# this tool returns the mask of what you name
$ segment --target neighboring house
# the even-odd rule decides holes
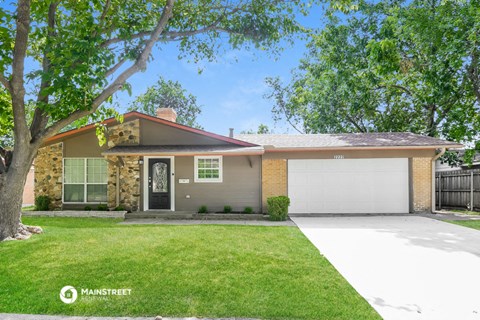
[[[456,166],[452,166],[447,163],[442,163],[440,159],[436,161],[436,166],[435,168],[436,172],[446,172],[462,170],[479,169],[480,169],[480,154],[476,153],[478,154],[475,154],[473,160],[471,164],[463,164]],[[456,152],[461,159],[463,158],[465,152],[464,148],[460,150],[449,150],[455,152]]]
[[[432,206],[432,165],[437,149],[461,147],[455,143],[408,133],[387,133],[312,135],[243,135],[227,137],[175,123],[176,115],[172,109],[160,108],[155,117],[136,112],[125,113],[123,123],[117,123],[115,119],[109,119],[104,122],[108,129],[107,145],[100,147],[95,134],[95,124],[59,134],[47,140],[35,162],[35,195],[46,194],[52,199],[52,208],[79,208],[105,202],[111,209],[120,205],[131,211],[161,210],[194,211],[205,204],[210,211],[219,211],[229,204],[235,212],[251,206],[257,212],[266,211],[266,199],[271,196],[288,195],[291,199],[290,213],[400,213],[430,211]]]
[[[27,177],[24,188],[23,195],[22,205],[25,206],[30,206],[34,204],[34,166],[32,165],[27,176]]]

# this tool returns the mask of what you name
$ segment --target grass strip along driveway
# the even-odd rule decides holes
[[[218,225],[173,226],[169,225],[118,225],[118,220],[87,218],[50,218],[24,217],[24,223],[43,226],[45,232],[26,241],[13,241],[0,243],[0,313],[14,313],[113,316],[154,316],[246,317],[272,319],[379,319],[378,315],[301,233],[296,227],[273,227]],[[79,290],[86,289],[132,289],[129,296],[83,296]],[[60,289],[67,285],[73,286],[79,291],[77,300],[71,304],[65,304],[59,298]]]
[[[460,225],[471,228],[480,230],[480,220],[448,220],[448,222],[455,224]]]

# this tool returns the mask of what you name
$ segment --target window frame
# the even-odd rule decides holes
[[[102,204],[108,202],[108,162],[102,157],[64,157],[62,160],[62,203],[67,204]],[[88,183],[88,176],[87,167],[88,160],[105,160],[107,167],[107,181],[104,183]],[[84,183],[65,183],[65,160],[83,160],[84,170]],[[84,201],[82,202],[74,201],[76,202],[65,202],[65,185],[82,185],[84,190]],[[106,201],[102,202],[101,201],[89,202],[88,199],[88,185],[103,185],[107,186],[107,190]]]
[[[211,155],[213,156],[194,156],[194,182],[197,183],[222,183],[223,181],[223,156]],[[217,178],[199,178],[198,173],[198,160],[200,160],[201,159],[214,159],[219,160],[219,167],[218,169],[219,173],[219,177]]]

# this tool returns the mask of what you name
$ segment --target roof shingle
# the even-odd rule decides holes
[[[334,134],[297,134],[293,135],[289,134],[246,134],[236,135],[235,138],[241,140],[255,144],[265,146],[272,146],[279,149],[302,148],[320,148],[355,147],[428,147],[436,148],[441,147],[462,147],[461,144],[440,139],[411,133],[393,132],[389,133],[356,133]]]

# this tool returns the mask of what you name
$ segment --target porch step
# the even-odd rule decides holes
[[[156,212],[149,211],[145,212],[134,212],[125,214],[125,220],[134,219],[153,219],[176,220],[268,220],[268,216],[260,214],[224,214],[220,213],[210,214],[199,214],[195,212],[185,211],[163,212]]]
[[[194,219],[195,212],[185,211],[175,211],[173,212],[134,212],[125,214],[125,220],[132,219],[156,219],[177,220],[183,220]]]

